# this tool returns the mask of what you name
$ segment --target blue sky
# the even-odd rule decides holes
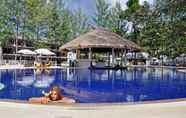
[[[65,0],[68,2],[66,3],[67,7],[73,11],[79,9],[80,9],[84,12],[83,13],[89,16],[93,16],[91,15],[95,14],[96,8],[95,4],[95,0]],[[126,2],[129,0],[105,0],[110,4],[113,6],[114,6],[116,2],[120,2],[125,10],[126,6]],[[153,3],[153,0],[146,0],[147,1],[151,4]],[[145,0],[140,0],[140,4],[142,4]]]
[[[83,12],[84,13],[87,15],[89,15],[89,16],[94,14],[96,9],[95,4],[95,0],[68,0],[67,4],[68,8],[72,10],[73,11],[79,9],[81,9]]]

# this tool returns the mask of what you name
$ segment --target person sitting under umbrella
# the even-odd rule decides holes
[[[48,60],[47,58],[47,63],[45,65],[46,68],[52,66],[52,62],[50,57]]]

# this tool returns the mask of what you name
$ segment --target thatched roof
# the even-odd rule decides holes
[[[94,48],[109,48],[122,49],[126,49],[141,50],[141,47],[140,47],[136,44],[133,42],[123,38],[115,33],[109,31],[105,29],[99,28],[85,34],[71,41],[60,47],[60,51],[63,50],[77,49]]]

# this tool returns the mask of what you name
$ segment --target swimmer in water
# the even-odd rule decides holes
[[[42,97],[35,98],[31,98],[29,99],[29,103],[38,103],[45,104],[53,102],[56,103],[66,103],[68,104],[75,103],[75,100],[67,97],[62,96],[61,93],[61,89],[57,86],[53,86],[49,93],[44,93],[44,96]]]

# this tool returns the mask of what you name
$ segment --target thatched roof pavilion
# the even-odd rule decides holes
[[[140,47],[136,44],[133,42],[123,38],[115,33],[109,31],[105,29],[99,28],[98,28],[79,37],[71,41],[60,47],[60,51],[63,50],[79,49],[92,48],[108,48],[123,49],[140,50],[141,50],[141,47]]]
[[[79,54],[80,56],[80,51],[84,51],[88,52],[88,58],[91,63],[92,59],[92,52],[106,52],[108,59],[109,57],[109,55],[112,54],[112,61],[114,64],[115,54],[117,52],[118,52],[123,55],[123,54],[127,52],[127,50],[133,51],[136,52],[140,51],[142,48],[133,42],[129,40],[123,38],[115,33],[112,32],[102,28],[98,28],[85,34],[71,41],[60,47],[60,49],[59,49],[61,52],[65,50],[75,50],[78,56]],[[112,65],[114,65],[113,63]]]

